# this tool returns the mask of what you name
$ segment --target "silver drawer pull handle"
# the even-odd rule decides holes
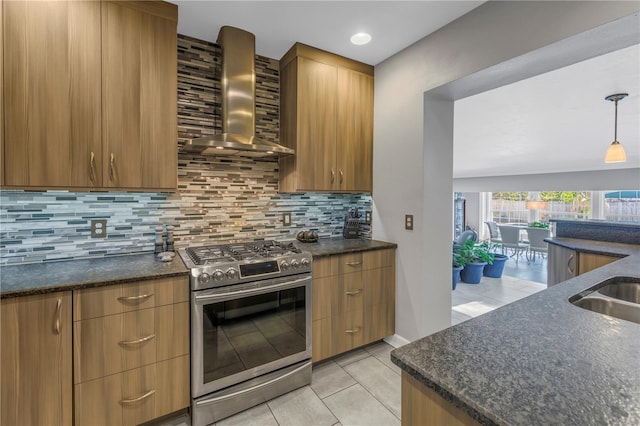
[[[354,291],[345,291],[345,295],[351,296],[352,295],[356,295],[362,292],[363,290],[362,288]]]
[[[96,183],[95,166],[95,156],[94,152],[91,152],[90,155],[90,178],[91,182],[95,184]]]
[[[156,393],[155,389],[153,389],[141,396],[133,399],[124,399],[119,402],[122,404],[129,404],[138,402]]]
[[[358,333],[361,329],[360,327],[355,327],[357,328],[345,330],[345,333],[352,334]]]
[[[125,303],[130,302],[135,302],[142,301],[151,297],[155,294],[151,293],[149,294],[144,294],[136,296],[126,296],[118,297],[118,300]]]
[[[356,262],[346,262],[346,265],[351,266],[357,266],[362,264],[362,262],[360,261]]]
[[[58,299],[57,302],[56,310],[55,314],[54,327],[55,334],[59,335],[61,331],[61,317],[60,319],[61,311],[62,299]]]
[[[128,341],[120,341],[119,344],[127,346],[128,345],[136,345],[150,340],[156,337],[155,333],[150,335],[136,340]]]

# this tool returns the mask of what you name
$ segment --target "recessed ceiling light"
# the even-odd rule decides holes
[[[358,45],[363,45],[369,43],[371,40],[371,35],[367,33],[361,32],[353,35],[350,40],[353,44]]]

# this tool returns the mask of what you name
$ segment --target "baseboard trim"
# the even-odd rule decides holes
[[[397,348],[401,346],[403,346],[410,343],[410,341],[401,336],[397,334],[394,334],[383,339],[384,341],[395,348]]]

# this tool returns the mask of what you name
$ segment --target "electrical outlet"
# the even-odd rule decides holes
[[[107,219],[95,219],[91,221],[91,238],[105,238],[107,235]]]
[[[372,212],[370,211],[366,211],[365,214],[365,223],[369,225],[371,224],[372,220]]]
[[[405,229],[408,230],[413,230],[413,226],[414,224],[413,220],[413,215],[405,215]]]
[[[291,226],[291,213],[287,212],[288,213],[283,213],[282,222],[283,220],[283,226]]]

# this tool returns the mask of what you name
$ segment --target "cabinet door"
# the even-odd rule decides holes
[[[578,274],[582,274],[590,271],[600,267],[606,265],[619,259],[619,258],[611,256],[594,254],[588,253],[578,253]]]
[[[364,341],[367,343],[382,339],[395,333],[395,266],[388,266],[383,268],[368,270],[363,272],[363,281],[365,290],[364,311],[364,322],[365,326]]]
[[[337,184],[337,189],[343,191],[359,191],[372,192],[373,136],[373,99],[374,89],[372,76],[345,68],[339,68],[337,83],[337,134],[336,138],[338,171]]]
[[[298,110],[297,160],[297,190],[333,190],[337,184],[336,149],[336,100],[335,93],[336,89],[337,71],[336,67],[301,57],[298,60],[298,92],[297,106]]]
[[[0,413],[0,425],[72,425],[72,396],[71,313],[71,292],[65,292],[2,300],[0,307],[0,318],[2,326],[0,345],[1,408]]]
[[[109,2],[102,2],[102,59],[103,73],[102,88],[103,110],[104,186],[118,188],[173,189],[177,188],[177,37],[176,32],[177,18],[172,16],[175,5],[159,2]]]
[[[561,282],[572,278],[577,275],[577,260],[576,251],[553,244],[549,244],[548,249],[548,253],[547,276],[548,286],[554,285]]]
[[[7,1],[3,3],[4,77],[5,184],[11,186],[82,187],[100,186],[101,173],[96,162],[101,160],[100,83],[101,79],[100,56],[100,3],[91,1],[53,1],[43,2],[21,1]]]

